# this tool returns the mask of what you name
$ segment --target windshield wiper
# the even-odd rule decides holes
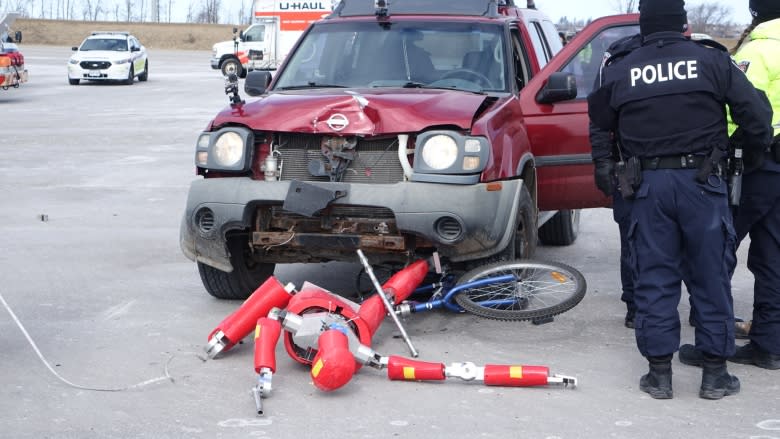
[[[277,88],[280,90],[294,90],[298,89],[317,88],[345,88],[347,87],[342,85],[328,84],[321,84],[313,82],[308,82],[307,84],[303,84],[281,87]]]

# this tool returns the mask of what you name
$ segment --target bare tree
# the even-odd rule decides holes
[[[32,10],[28,10],[28,6],[31,6],[29,0],[20,0],[10,1],[5,2],[7,11],[19,12],[22,17],[26,17],[32,14]]]
[[[714,2],[706,2],[698,5],[688,7],[688,21],[692,32],[697,32],[710,34],[722,37],[733,24],[730,19],[732,15],[732,10],[730,6],[721,4]]]
[[[611,3],[615,11],[619,13],[633,13],[638,11],[639,0],[612,0]]]
[[[125,21],[132,21],[132,14],[134,5],[134,1],[132,0],[124,0],[125,2],[124,6],[125,12]]]
[[[199,23],[219,23],[219,19],[221,6],[221,0],[204,0],[201,7],[200,11],[195,15],[195,21]]]

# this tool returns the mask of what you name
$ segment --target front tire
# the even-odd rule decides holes
[[[271,263],[259,263],[253,260],[246,239],[234,238],[228,241],[228,247],[231,263],[234,268],[233,272],[224,272],[208,265],[198,262],[197,265],[203,285],[209,294],[218,299],[235,300],[242,300],[247,298],[274,272],[275,264]]]
[[[238,59],[234,58],[228,58],[222,62],[221,66],[221,70],[222,74],[226,77],[232,74],[236,74],[238,78],[245,76],[244,70]]]
[[[80,79],[73,79],[69,78],[68,81],[70,85],[79,85],[80,81]]]
[[[501,251],[495,255],[486,259],[477,261],[476,264],[472,263],[469,267],[474,267],[482,264],[500,261],[511,261],[517,259],[527,259],[533,256],[536,250],[537,244],[537,213],[534,202],[527,187],[523,185],[521,190],[520,199],[518,205],[518,211],[509,244]]]
[[[128,77],[125,82],[126,85],[133,85],[134,81],[135,74],[134,73],[134,69],[131,65],[128,75]]]
[[[570,310],[582,300],[586,292],[586,282],[582,274],[571,266],[557,262],[529,260],[517,260],[515,261],[503,261],[477,268],[461,276],[457,282],[458,286],[471,282],[508,274],[514,275],[516,280],[506,282],[492,282],[485,285],[475,285],[457,293],[454,298],[457,304],[470,313],[486,318],[500,320],[544,320]]]
[[[143,73],[139,74],[138,76],[138,80],[142,82],[144,82],[148,80],[149,65],[148,60],[145,63]]]

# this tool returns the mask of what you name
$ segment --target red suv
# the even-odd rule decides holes
[[[563,48],[554,24],[540,11],[515,7],[511,0],[396,0],[389,3],[343,0],[333,14],[311,25],[277,72],[249,72],[245,92],[260,99],[245,103],[233,93],[233,103],[215,117],[197,140],[195,161],[200,178],[192,183],[181,227],[181,246],[185,255],[197,263],[207,292],[219,298],[245,298],[274,270],[275,264],[357,259],[354,251],[360,247],[373,261],[403,263],[435,251],[455,264],[473,264],[490,260],[532,256],[538,237],[547,244],[568,245],[576,239],[580,209],[610,204],[593,184],[586,101],[608,43],[638,30],[636,14],[598,19]]]

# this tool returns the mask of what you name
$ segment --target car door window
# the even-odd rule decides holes
[[[253,26],[244,33],[244,41],[249,42],[263,42],[264,36],[265,26]]]
[[[578,99],[586,98],[593,89],[596,78],[605,59],[605,52],[612,43],[622,38],[634,35],[639,33],[639,25],[624,25],[622,26],[615,26],[606,28],[594,35],[592,39],[571,59],[564,66],[560,71],[574,74],[577,83]]]
[[[526,52],[523,47],[518,29],[513,28],[511,32],[512,40],[512,57],[513,69],[515,77],[514,79],[519,92],[531,78],[531,71],[528,66],[528,60],[525,54]]]
[[[531,22],[529,28],[529,32],[539,66],[540,69],[544,67],[552,56],[549,46],[545,43],[543,30],[538,22]]]

